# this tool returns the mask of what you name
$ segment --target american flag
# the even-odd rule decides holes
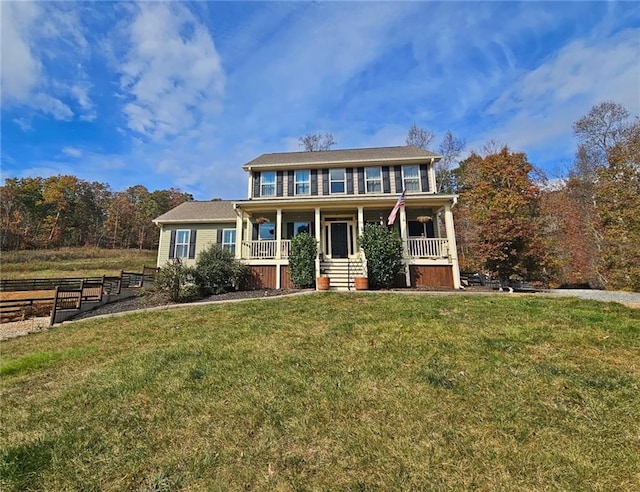
[[[403,191],[394,207],[391,212],[388,218],[387,224],[389,225],[393,225],[395,221],[398,212],[401,207],[404,206],[405,202],[405,190],[403,190]]]

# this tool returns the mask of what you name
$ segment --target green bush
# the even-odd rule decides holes
[[[291,241],[291,249],[289,257],[289,263],[291,279],[295,286],[299,288],[306,288],[315,286],[315,261],[317,254],[317,246],[315,238],[307,233],[303,232],[295,236]]]
[[[370,288],[388,288],[392,287],[396,276],[404,272],[402,240],[396,232],[384,226],[376,224],[367,224],[362,235],[358,239],[366,257],[369,282]]]
[[[199,253],[194,272],[194,279],[199,291],[203,295],[215,295],[224,293],[237,288],[245,288],[248,279],[249,271],[247,266],[235,259],[234,255],[228,250],[223,248],[213,243],[209,248]]]
[[[177,260],[165,264],[156,275],[154,283],[157,290],[168,293],[170,299],[175,302],[181,302],[193,299],[196,295],[196,290],[194,284],[194,272],[192,268],[183,265],[181,261]]]

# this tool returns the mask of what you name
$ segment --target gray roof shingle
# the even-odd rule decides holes
[[[215,201],[189,201],[183,203],[154,219],[155,223],[182,222],[187,222],[191,221],[198,222],[206,221],[210,222],[235,220],[236,216],[233,207],[235,201],[221,200]]]
[[[399,146],[393,147],[365,148],[307,152],[296,152],[264,154],[245,164],[242,168],[267,167],[285,165],[335,164],[342,163],[371,163],[396,160],[441,158],[441,155],[412,146]]]

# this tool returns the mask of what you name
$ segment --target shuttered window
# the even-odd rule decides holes
[[[345,182],[345,169],[331,169],[329,173],[330,173],[330,194],[344,194],[346,189]]]
[[[309,195],[311,191],[311,178],[309,170],[295,170],[295,195]]]
[[[420,171],[418,165],[406,165],[402,167],[403,181],[404,191],[420,191]]]
[[[366,167],[365,170],[366,192],[369,193],[378,193],[382,192],[382,175],[380,167]]]
[[[271,171],[269,172],[261,172],[261,196],[276,196],[276,172]]]
[[[177,230],[176,232],[175,249],[174,258],[189,258],[190,234],[190,230]]]
[[[234,254],[235,254],[236,234],[236,229],[223,229],[222,234],[222,248],[227,250]]]

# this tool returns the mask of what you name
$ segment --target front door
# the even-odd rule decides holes
[[[348,258],[348,224],[345,222],[335,222],[330,224],[331,232],[331,258]]]

